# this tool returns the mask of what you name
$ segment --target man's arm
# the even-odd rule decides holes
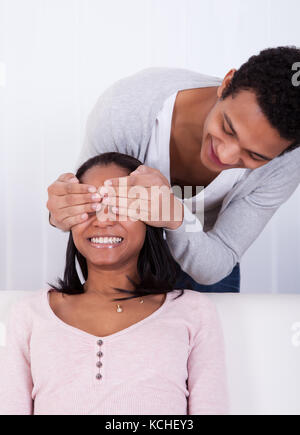
[[[49,224],[64,231],[69,231],[73,226],[83,222],[88,218],[87,214],[96,211],[93,207],[101,202],[102,198],[93,197],[98,194],[96,187],[80,184],[78,179],[76,179],[75,174],[69,173],[60,176],[48,189],[48,198],[47,207],[49,211]],[[117,151],[112,132],[110,111],[111,109],[111,91],[107,90],[100,98],[88,119],[84,144],[77,162],[75,172],[82,163],[95,156],[102,153],[107,152]]]
[[[133,155],[138,158],[139,152],[139,148],[136,144],[133,149],[129,147],[138,140],[128,141],[126,136],[127,132],[125,128],[130,124],[134,127],[134,131],[137,137],[142,136],[141,130],[142,126],[138,117],[138,111],[131,101],[134,96],[134,78],[130,77],[124,80],[128,83],[127,110],[124,115],[120,106],[120,96],[118,90],[118,82],[113,85],[104,92],[100,97],[88,118],[84,142],[81,152],[76,164],[75,173],[81,164],[85,162],[89,159],[105,152],[118,152]],[[60,176],[48,189],[48,198],[47,207],[49,211],[49,220],[50,224],[64,231],[68,231],[75,225],[84,222],[88,217],[87,213],[94,212],[93,205],[99,205],[103,198],[94,198],[96,191],[95,186],[88,186],[83,184],[79,184],[79,180],[74,179],[75,175],[68,173]],[[115,134],[113,126],[117,126],[119,130],[124,131],[123,139],[115,139]],[[124,120],[124,116],[129,118]]]
[[[300,181],[299,158],[299,149],[287,156],[281,156],[274,164],[274,170],[269,172],[269,176],[260,183],[251,194],[232,201],[220,214],[212,230],[207,232],[200,231],[196,232],[188,232],[188,227],[194,216],[185,205],[183,224],[176,230],[165,229],[167,242],[174,257],[185,271],[196,281],[204,285],[211,285],[221,280],[230,274],[236,263],[240,261],[243,255],[260,234],[266,225],[281,205],[286,202],[298,186]]]

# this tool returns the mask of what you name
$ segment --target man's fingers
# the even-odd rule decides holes
[[[80,205],[69,207],[68,207],[61,209],[57,220],[58,220],[64,224],[62,225],[66,225],[65,222],[69,220],[68,219],[88,213],[89,214],[94,213],[98,211],[102,208],[102,204],[97,203],[93,204],[90,204]],[[85,220],[84,218],[83,221]]]
[[[83,214],[81,215],[73,216],[68,218],[64,220],[64,226],[69,230],[73,228],[74,228],[74,226],[81,224],[87,220],[88,218],[88,214]]]
[[[140,220],[146,222],[149,220],[149,216],[147,212],[142,211],[138,211],[134,209],[130,208],[116,207],[118,208],[112,207],[112,212],[116,214],[117,215],[124,217],[128,217],[134,221],[136,221]]]
[[[138,198],[134,199],[130,199],[122,197],[107,197],[102,200],[102,201],[104,205],[107,205],[119,207],[125,207],[137,209],[137,204],[142,210],[147,211],[149,210],[151,206],[151,202],[147,199],[142,199]]]
[[[135,175],[136,174],[145,173],[152,169],[153,168],[150,168],[145,165],[140,165],[137,169],[129,174],[129,176]]]
[[[120,188],[116,186],[105,187],[101,187],[98,191],[101,196],[108,195],[108,197],[113,197],[128,198],[137,199],[141,198],[143,199],[147,199],[151,197],[151,188],[138,185],[139,186],[130,186],[128,189],[123,187]]]
[[[154,185],[160,185],[161,181],[159,177],[157,177],[157,181],[155,181],[153,174],[138,174],[134,175],[131,175],[131,176],[115,178],[108,180],[107,179],[104,183],[105,188],[110,186],[113,187],[117,186],[118,187],[122,185],[123,186],[139,186],[150,187]]]
[[[61,209],[72,206],[81,205],[85,205],[93,203],[98,203],[102,201],[101,195],[97,194],[93,194],[87,193],[89,194],[73,194],[62,196],[60,196],[55,199],[56,203],[56,208]]]
[[[69,181],[74,180],[74,183],[76,179],[79,183],[79,181],[74,174],[70,173],[65,173],[61,175],[60,175],[58,179],[58,181],[65,182],[71,182]]]
[[[111,196],[119,196],[122,198],[128,197],[129,198],[136,198],[140,197],[145,199],[146,198],[150,198],[152,192],[160,191],[164,193],[167,192],[172,193],[171,187],[161,183],[158,179],[156,185],[152,176],[143,176],[140,180],[136,175],[132,182],[128,176],[122,179],[129,181],[128,184],[120,184],[120,186],[118,182],[111,186],[103,186],[98,189],[99,194],[102,196],[106,195]]]
[[[95,193],[97,192],[97,190],[95,186],[88,185],[84,184],[74,183],[70,183],[58,181],[57,181],[51,185],[48,189],[48,192],[49,196],[52,195],[57,196],[61,196],[73,194]]]

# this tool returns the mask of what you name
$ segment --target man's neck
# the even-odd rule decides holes
[[[170,144],[170,154],[171,180],[175,183],[179,184],[205,186],[209,184],[218,174],[212,172],[202,165],[201,158],[201,149],[203,138],[203,130],[206,118],[210,111],[217,102],[217,87],[204,88],[181,91],[177,96],[174,108],[172,122]]]

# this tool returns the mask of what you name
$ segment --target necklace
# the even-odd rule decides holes
[[[117,311],[119,313],[123,312],[123,309],[121,305],[119,304],[117,304],[116,312]],[[140,304],[143,304],[144,302],[144,301],[141,297],[140,299]]]
[[[124,309],[120,304],[116,304],[116,312],[119,313],[123,312],[124,310]],[[143,298],[140,298],[140,304],[143,304],[144,302]],[[85,285],[83,285],[83,286],[86,291],[85,286]]]

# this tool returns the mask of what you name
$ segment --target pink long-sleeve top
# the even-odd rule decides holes
[[[0,415],[181,415],[228,414],[228,401],[223,336],[215,305],[205,296],[195,291],[185,290],[183,295],[176,299],[179,290],[168,293],[164,303],[151,315],[121,331],[104,337],[97,337],[65,323],[55,315],[49,304],[49,289],[43,289],[33,296],[27,297],[15,304],[11,312],[7,332],[7,343],[0,366]]]

